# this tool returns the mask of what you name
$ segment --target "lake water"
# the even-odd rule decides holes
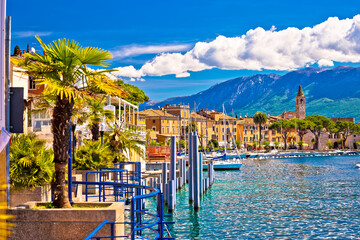
[[[360,239],[360,169],[355,169],[355,163],[360,161],[360,156],[341,156],[337,157],[316,157],[262,160],[245,160],[240,171],[216,172],[215,184],[208,190],[202,198],[200,211],[196,212],[188,202],[188,191],[185,187],[177,193],[177,205],[172,217],[167,219],[176,222],[171,232],[178,239]]]

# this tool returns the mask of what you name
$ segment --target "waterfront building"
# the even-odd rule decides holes
[[[158,142],[163,142],[163,143],[167,142],[170,138],[171,136],[175,136],[180,137],[181,132],[180,129],[180,121],[179,116],[165,112],[167,111],[163,109],[156,110],[152,109],[148,109],[140,112],[139,114],[145,116],[146,128],[146,129],[150,129],[152,131],[157,132],[157,138]]]

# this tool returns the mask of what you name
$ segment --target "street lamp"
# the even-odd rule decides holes
[[[103,145],[103,139],[104,131],[103,124],[101,124],[100,127],[100,133],[101,141],[101,145]]]

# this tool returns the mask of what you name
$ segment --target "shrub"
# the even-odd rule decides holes
[[[268,141],[264,141],[263,144],[265,149],[268,150],[270,149],[270,142]]]
[[[331,149],[333,148],[333,144],[329,139],[326,144],[330,150]]]
[[[94,141],[88,140],[76,150],[73,168],[79,170],[97,170],[103,167],[113,167],[114,155],[110,148],[109,144],[105,143],[102,145],[100,141]]]
[[[10,183],[12,187],[16,189],[27,188],[32,188],[36,187],[41,186],[47,183],[50,183],[54,172],[53,151],[45,147],[45,142],[37,139],[35,135],[13,134],[12,137],[10,149]]]
[[[217,140],[215,139],[211,139],[208,143],[208,144],[210,147],[211,148],[218,148],[219,146],[219,144]]]

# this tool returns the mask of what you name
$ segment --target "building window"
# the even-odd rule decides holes
[[[253,134],[253,130],[251,130],[251,134]]]
[[[233,128],[233,132],[235,133],[236,132],[236,128]]]
[[[154,131],[156,131],[156,127],[153,126],[152,129]]]
[[[222,132],[224,132],[224,128],[222,128]]]
[[[162,132],[164,135],[165,130],[164,126],[163,128],[162,126]]]
[[[167,134],[169,134],[169,127],[167,127]]]
[[[216,132],[218,132],[218,128],[216,128]]]
[[[247,134],[247,130],[245,130],[245,136]]]
[[[175,127],[173,125],[173,134],[175,134]]]
[[[155,123],[155,120],[153,120],[153,123]]]
[[[31,76],[29,76],[29,89],[31,90],[35,90],[36,89],[36,85],[35,78]]]

